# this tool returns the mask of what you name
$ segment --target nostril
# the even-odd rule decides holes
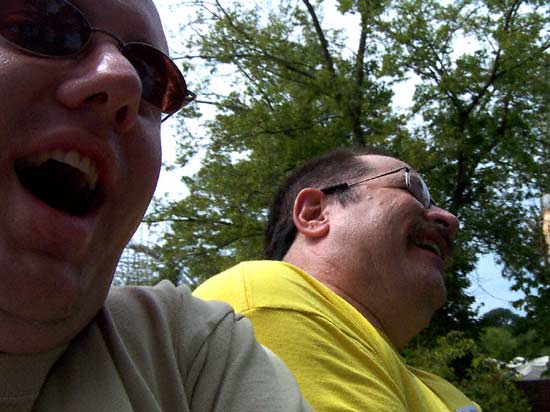
[[[450,223],[442,219],[437,219],[436,222],[436,224],[438,224],[443,227],[448,228],[450,225]]]
[[[128,115],[129,108],[128,106],[124,106],[117,111],[116,114],[115,118],[117,123],[122,123],[127,119]]]

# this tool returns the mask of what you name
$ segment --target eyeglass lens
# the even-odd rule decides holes
[[[14,45],[31,53],[45,57],[67,57],[79,53],[86,47],[94,30],[79,9],[64,0],[1,0],[0,5],[0,35]],[[172,114],[186,103],[187,90],[185,82],[177,67],[168,56],[151,46],[141,43],[127,43],[121,48],[121,52],[135,68],[142,83],[142,98],[165,113]]]
[[[172,61],[165,55],[159,51],[147,45],[139,43],[129,43],[123,48],[122,53],[130,62],[135,68],[142,83],[142,94],[143,98],[153,105],[160,108],[165,113],[173,113],[181,107],[187,94],[187,88],[184,80]]]
[[[409,174],[409,185],[411,192],[414,196],[425,208],[429,208],[431,201],[431,196],[428,188],[422,177],[415,173],[411,171]]]
[[[79,52],[85,47],[91,36],[91,28],[84,16],[77,8],[63,0],[2,0],[0,7],[0,34],[7,40],[23,49],[36,54],[49,57],[62,57],[74,55]]]

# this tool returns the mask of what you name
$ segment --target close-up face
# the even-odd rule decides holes
[[[95,31],[84,50],[66,57],[44,57],[61,51],[49,44],[36,45],[37,38],[26,39],[26,44],[16,44],[21,39],[0,36],[0,111],[0,265],[0,352],[31,352],[44,350],[68,341],[89,321],[99,309],[107,293],[119,256],[140,222],[155,189],[161,163],[160,132],[161,110],[142,99],[142,82],[134,65],[120,51],[121,44],[110,35]],[[166,42],[158,15],[151,0],[76,0],[71,2],[82,12],[91,27],[107,31],[125,42],[144,42],[166,52]],[[33,13],[26,15],[25,1],[3,1],[0,18],[27,24]],[[65,2],[44,0],[49,13],[55,13]],[[47,14],[48,21],[70,22],[68,15],[59,16]],[[46,31],[38,37],[46,38],[47,30],[70,30],[62,25],[51,27],[41,24]]]
[[[445,262],[450,256],[451,250],[447,240],[453,237],[458,229],[458,222],[452,214],[433,205],[427,208],[407,190],[404,169],[356,186],[361,200],[342,207],[338,202],[329,198],[330,228],[330,241],[346,270],[345,284],[339,285],[351,296],[373,312],[402,311],[418,311],[429,319],[435,310],[442,306],[447,299],[443,276]],[[408,165],[394,158],[375,155],[361,156],[371,166],[371,172],[365,178],[385,173]]]

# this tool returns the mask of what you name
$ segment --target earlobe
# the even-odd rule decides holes
[[[317,238],[325,236],[329,230],[329,222],[324,205],[324,195],[319,189],[307,188],[301,191],[297,196],[294,203],[293,214],[293,220],[298,232],[308,237],[312,237]]]

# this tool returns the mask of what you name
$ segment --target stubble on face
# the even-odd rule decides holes
[[[373,316],[397,342],[404,342],[428,324],[434,312],[446,302],[446,291],[443,275],[443,267],[435,256],[418,246],[417,238],[432,230],[442,237],[450,248],[450,238],[448,233],[433,225],[428,221],[425,208],[406,190],[403,174],[399,173],[374,180],[356,188],[360,193],[360,201],[345,207],[337,206],[338,214],[335,228],[338,236],[333,242],[335,249],[334,255],[338,257],[342,278],[338,287]],[[372,176],[407,165],[396,159],[384,156],[368,155],[362,158],[369,164]],[[399,336],[399,329],[408,330],[403,338]]]

